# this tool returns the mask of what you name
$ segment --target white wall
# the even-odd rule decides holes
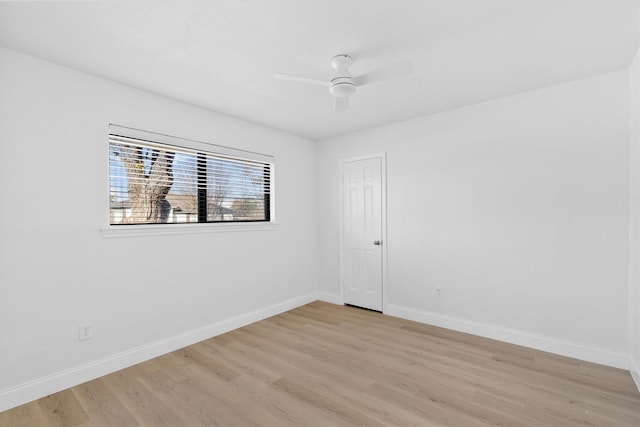
[[[388,217],[388,286],[387,313],[501,339],[619,367],[628,367],[627,338],[629,173],[628,72],[621,71],[319,142],[317,166],[321,246],[320,290],[336,300],[339,293],[338,226],[338,162],[340,158],[387,151]],[[435,299],[435,287],[444,287],[444,299]]]
[[[160,97],[0,48],[0,264],[0,410],[157,353],[315,298],[318,288],[328,299],[339,300],[338,241],[338,159],[386,150],[388,163],[388,292],[386,312],[625,368],[630,351],[636,371],[640,360],[639,283],[640,139],[639,135],[640,69],[637,59],[630,72],[617,72],[324,141],[316,143]],[[98,230],[106,224],[108,208],[107,124],[108,122],[276,155],[276,212],[279,225],[276,230],[105,239]],[[94,339],[78,343],[78,323],[94,321]],[[444,287],[445,299],[435,299],[435,286]]]
[[[629,295],[628,340],[631,372],[640,390],[640,50],[639,50],[629,70],[630,82],[630,187],[629,198],[630,202],[629,241],[630,252],[629,273]]]
[[[315,194],[309,190],[315,186],[315,143],[124,86],[0,48],[0,213],[0,411],[10,406],[111,369],[175,346],[274,312],[315,299],[317,285]],[[108,169],[107,128],[111,123],[276,155],[276,214],[279,225],[275,230],[140,237],[104,238],[99,230],[108,222]],[[78,342],[78,325],[85,320],[94,322],[94,339]]]

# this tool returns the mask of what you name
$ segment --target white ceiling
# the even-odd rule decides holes
[[[220,112],[317,140],[513,94],[627,67],[632,61],[638,38],[638,0],[218,0],[204,1],[176,0],[170,1],[88,2],[0,2],[0,45],[73,68]],[[353,56],[352,74],[357,75],[406,58],[413,62],[415,73],[358,89],[347,112],[333,113],[333,99],[326,88],[273,79],[274,73],[288,73],[329,80],[331,76],[330,58],[342,52]]]

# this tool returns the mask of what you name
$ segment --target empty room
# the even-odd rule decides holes
[[[132,1],[0,1],[0,426],[632,426],[640,423],[640,0],[155,0]]]

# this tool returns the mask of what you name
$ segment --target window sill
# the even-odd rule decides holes
[[[276,230],[280,224],[269,222],[267,223],[232,223],[226,224],[222,223],[200,224],[174,224],[152,225],[136,225],[110,226],[101,229],[102,236],[106,238],[121,237],[132,237],[151,236],[172,235],[195,234],[218,232],[234,232],[257,231]]]

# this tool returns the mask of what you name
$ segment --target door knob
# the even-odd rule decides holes
[[[379,240],[377,240],[373,242],[373,244],[378,246],[381,245],[381,241]]]

